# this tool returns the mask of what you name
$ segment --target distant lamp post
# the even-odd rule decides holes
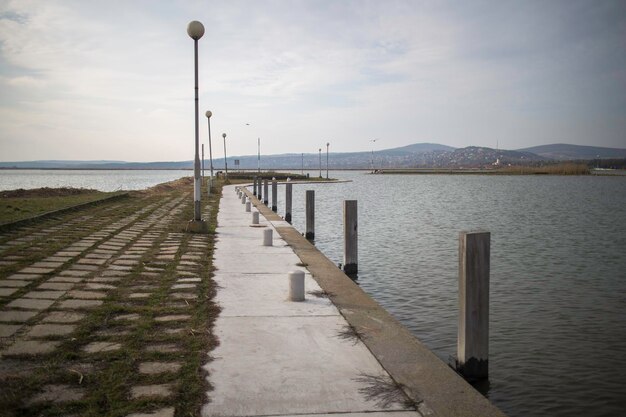
[[[208,128],[209,140],[208,145],[209,143],[209,152],[210,162],[209,160],[210,168],[210,174],[211,180],[212,180],[214,173],[213,168],[212,153],[211,134],[210,123],[210,119],[212,115],[212,111],[206,111],[205,115],[206,115],[208,123]]]
[[[207,232],[207,227],[206,222],[202,221],[201,216],[201,192],[200,169],[199,146],[199,119],[198,115],[199,111],[198,102],[198,40],[204,35],[205,29],[201,22],[193,21],[187,25],[187,33],[194,41],[194,69],[195,81],[194,85],[195,91],[195,147],[194,170],[194,218],[188,226],[188,231],[197,232]]]
[[[321,153],[322,149],[320,147],[319,150],[319,178],[322,178],[322,170]]]
[[[302,164],[301,167],[301,174],[304,175],[304,153],[302,153],[301,156],[302,161],[301,164]]]
[[[229,178],[228,177],[227,159],[226,146],[226,133],[223,133],[222,135],[224,142],[224,154],[225,172],[225,179]]]
[[[329,145],[330,145],[328,141],[326,145],[327,147],[327,152],[326,174],[326,179],[329,179]]]
[[[371,168],[373,174],[375,170],[374,165],[374,147],[373,147],[375,142],[380,139],[373,139],[369,141],[372,142],[372,146],[371,161]]]

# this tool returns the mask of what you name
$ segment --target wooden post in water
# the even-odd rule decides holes
[[[257,181],[257,197],[259,201],[262,201],[262,178],[259,177]]]
[[[257,194],[257,176],[254,176],[253,179],[253,196],[256,196]]]
[[[263,181],[263,202],[267,207],[269,200],[268,202],[269,197],[268,192],[268,181],[269,180],[265,179]]]
[[[277,212],[277,180],[273,179],[272,182],[272,211]]]
[[[285,220],[290,223],[291,223],[292,213],[292,184],[288,182],[287,182],[285,187],[286,191],[285,202]]]
[[[306,226],[305,239],[313,240],[315,235],[314,230],[315,229],[314,224],[315,194],[314,190],[306,190]]]
[[[488,350],[489,328],[489,286],[490,264],[490,232],[461,232],[459,236],[459,313],[456,369],[466,378],[472,380],[488,378]]]
[[[357,200],[345,200],[343,206],[344,239],[344,263],[343,268],[345,273],[350,275],[358,273],[358,225],[357,204]]]

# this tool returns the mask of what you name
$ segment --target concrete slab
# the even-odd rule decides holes
[[[376,402],[360,392],[368,386],[359,380],[364,376],[386,378],[386,374],[380,365],[363,344],[345,340],[338,336],[346,324],[343,317],[236,317],[219,317],[216,324],[216,334],[221,343],[212,353],[214,360],[206,365],[214,390],[208,393],[211,402],[203,407],[202,416],[214,416],[281,415],[404,410],[403,404],[395,404],[386,409],[379,407]]]
[[[11,310],[7,311],[0,311],[0,322],[18,322],[22,323],[27,321],[38,314],[40,313],[37,311],[12,310]]]
[[[33,326],[31,330],[26,334],[30,338],[36,338],[52,336],[62,336],[67,335],[73,332],[76,327],[75,325],[55,324],[42,324]]]
[[[0,288],[0,297],[8,297],[20,290],[19,288]]]
[[[25,355],[29,355],[46,354],[51,352],[62,342],[40,341],[18,341],[0,353],[0,357],[8,356]]]
[[[217,272],[214,279],[220,287],[215,301],[223,308],[220,315],[224,317],[246,316],[335,316],[340,314],[328,298],[322,298],[309,294],[305,294],[305,302],[291,302],[287,300],[289,285],[287,274],[232,274]],[[321,289],[309,274],[305,274],[305,292],[321,292]]]
[[[20,325],[19,325],[0,324],[0,338],[6,338],[11,336],[16,332],[23,326]]]
[[[8,307],[15,308],[21,308],[29,310],[43,310],[51,306],[54,302],[54,300],[48,300],[30,299],[20,298],[15,300],[14,300],[7,304]]]
[[[260,251],[258,256],[245,256],[241,253],[220,251],[215,250],[214,266],[219,272],[240,273],[286,273],[292,270],[301,270],[306,273],[306,268],[298,266],[301,261],[294,253],[273,253],[269,250],[262,253]]]
[[[27,293],[22,297],[26,298],[35,299],[44,299],[55,300],[59,298],[65,294],[65,291],[32,291]]]

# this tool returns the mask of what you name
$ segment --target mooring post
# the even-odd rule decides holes
[[[265,229],[263,235],[263,246],[272,246],[273,244],[273,230],[271,229]]]
[[[460,232],[459,237],[459,304],[457,352],[457,371],[467,379],[488,379],[488,350],[489,328],[489,286],[490,264],[490,232]]]
[[[344,237],[344,262],[343,269],[346,274],[358,274],[358,225],[357,204],[357,200],[345,200],[343,205]]]
[[[252,211],[252,224],[254,225],[258,225],[259,223],[259,213],[258,211],[254,211],[253,213]]]
[[[288,274],[289,283],[289,287],[288,300],[297,302],[305,300],[305,290],[304,279],[305,275],[303,271],[298,270],[294,271],[290,271]]]
[[[292,213],[292,184],[288,182],[285,187],[286,191],[285,204],[285,220],[290,223],[291,223]]]
[[[273,179],[272,182],[272,211],[277,212],[277,180]]]
[[[262,201],[262,180],[259,176],[257,184],[257,197],[259,201]]]
[[[251,212],[251,202],[248,200],[245,204],[245,211],[247,212]]]
[[[315,235],[314,231],[315,227],[314,226],[315,192],[314,190],[306,190],[306,226],[305,239],[313,240]]]
[[[257,194],[257,176],[254,176],[253,179],[253,195],[256,196]]]
[[[268,193],[268,180],[266,179],[264,179],[263,186],[263,202],[267,207],[268,203],[269,196]]]

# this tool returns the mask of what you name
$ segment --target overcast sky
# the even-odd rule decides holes
[[[549,143],[566,143],[626,148],[626,1],[521,0],[517,1],[311,1],[57,0],[0,0],[0,161],[55,159],[153,161],[194,159],[193,42],[185,32],[189,20],[200,20],[207,30],[200,42],[200,137],[208,155],[208,127],[204,112],[210,108],[214,156],[223,157],[222,133],[226,131],[228,155],[256,154],[257,137],[261,138],[262,153],[315,152],[329,141],[331,152],[385,149],[424,141],[460,147],[472,145],[513,149]]]

